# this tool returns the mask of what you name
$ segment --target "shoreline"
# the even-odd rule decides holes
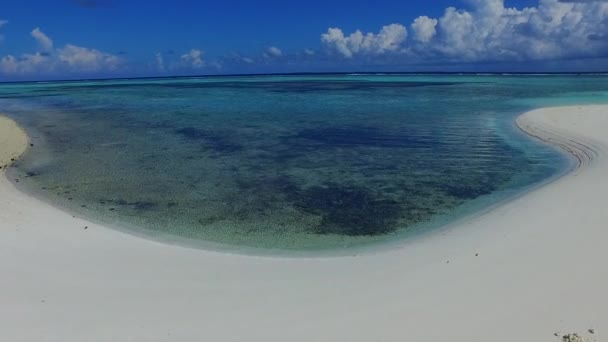
[[[368,341],[437,340],[560,341],[553,333],[577,332],[593,341],[608,329],[608,298],[603,294],[608,282],[602,263],[608,256],[602,244],[608,236],[603,228],[608,221],[602,205],[608,196],[608,185],[601,181],[607,169],[608,105],[549,108],[531,111],[517,118],[517,125],[528,134],[573,153],[579,160],[578,167],[552,182],[426,236],[371,253],[341,258],[273,258],[190,249],[135,237],[67,214],[33,197],[18,191],[3,173],[0,177],[0,260],[0,270],[10,280],[0,286],[0,301],[11,310],[0,310],[0,339],[14,341],[64,341],[191,340],[238,341],[247,335],[251,341]],[[588,329],[596,329],[595,334],[586,333]]]
[[[577,166],[571,161],[576,159],[572,154],[550,143],[546,143],[553,149],[558,149],[564,156],[564,166],[560,171],[543,180],[517,189],[509,189],[499,190],[470,201],[455,208],[449,213],[439,215],[430,221],[418,223],[410,229],[400,230],[378,241],[368,242],[342,248],[332,247],[328,248],[292,249],[252,247],[247,245],[234,245],[183,237],[159,231],[153,231],[142,228],[136,225],[123,222],[110,222],[80,211],[65,204],[55,203],[52,198],[48,198],[39,190],[29,188],[21,182],[16,183],[12,178],[20,178],[18,174],[7,172],[8,177],[15,188],[26,195],[33,197],[56,209],[72,216],[81,218],[93,224],[99,225],[133,237],[150,240],[156,242],[180,247],[219,253],[272,258],[318,258],[345,257],[374,254],[401,247],[436,234],[440,234],[442,230],[458,225],[484,215],[493,210],[555,181],[573,171]],[[517,118],[523,114],[519,114],[513,120],[513,128],[529,140],[531,134],[517,124]],[[19,127],[25,134],[39,145],[42,138],[38,131],[26,131]]]
[[[4,172],[9,165],[27,151],[29,144],[29,138],[27,134],[16,122],[9,118],[4,116],[0,112],[0,171]]]

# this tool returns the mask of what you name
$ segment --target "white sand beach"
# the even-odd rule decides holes
[[[465,342],[478,341],[561,341],[563,334],[578,332],[587,341],[608,341],[608,137],[608,106],[578,106],[535,110],[520,117],[517,122],[525,131],[575,154],[581,166],[560,179],[476,217],[386,250],[344,257],[288,258],[236,255],[168,245],[128,235],[72,216],[17,190],[4,174],[0,175],[0,341],[14,342],[127,341],[264,341],[326,341]],[[12,121],[0,118],[0,164],[8,163],[27,148],[28,138]]]

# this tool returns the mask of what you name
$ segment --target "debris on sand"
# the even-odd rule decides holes
[[[562,342],[588,342],[589,340],[581,336],[576,333],[571,333],[573,334],[566,334],[562,336]]]

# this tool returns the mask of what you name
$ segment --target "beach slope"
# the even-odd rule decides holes
[[[589,341],[602,341],[608,338],[608,228],[608,105],[540,109],[520,116],[517,124],[528,133],[573,154],[579,167],[564,177],[490,211],[425,236],[384,249],[347,257],[288,258],[236,255],[184,248],[134,237],[70,215],[17,190],[3,174],[0,181],[0,341],[26,341],[266,341],[417,341],[494,341],[561,341],[564,334],[576,332]],[[13,123],[4,119],[0,122],[1,157],[9,161],[27,148],[27,139]]]
[[[12,120],[0,115],[0,168],[3,168],[10,164],[15,159],[19,157],[28,147],[28,138],[25,132]]]

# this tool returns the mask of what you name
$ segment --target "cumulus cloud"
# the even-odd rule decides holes
[[[94,49],[68,44],[61,48],[54,48],[52,39],[42,32],[39,28],[35,28],[30,34],[37,42],[41,51],[34,53],[24,53],[17,57],[10,54],[5,56],[0,59],[0,74],[25,76],[30,75],[49,75],[55,73],[60,73],[65,75],[82,74],[92,74],[102,72],[111,72],[119,70],[125,63],[120,57]]]
[[[421,16],[416,18],[412,24],[412,29],[414,33],[414,39],[420,42],[427,42],[431,40],[435,36],[436,32],[436,28],[438,21],[437,19],[432,19],[427,16]]]
[[[347,58],[351,58],[356,55],[365,54],[379,55],[388,52],[398,51],[402,43],[406,41],[407,35],[407,30],[402,24],[390,24],[382,28],[378,34],[370,33],[363,34],[359,29],[347,36],[338,28],[329,28],[328,31],[321,36],[321,40],[324,45],[331,50]]]
[[[11,74],[31,74],[49,71],[53,68],[49,62],[50,58],[38,52],[34,54],[23,54],[19,59],[11,55],[7,55],[0,60],[0,73]]]
[[[31,36],[37,41],[40,48],[42,52],[48,52],[52,51],[53,47],[53,41],[43,32],[37,27],[31,32]]]
[[[423,16],[416,18],[411,25],[413,39],[408,41],[406,28],[400,24],[392,24],[384,27],[378,34],[355,32],[346,36],[340,28],[331,28],[321,35],[321,41],[329,53],[337,53],[344,57],[391,55],[398,59],[418,60],[423,61],[431,59],[465,62],[486,61],[513,61],[578,58],[608,56],[608,1],[558,0],[540,0],[537,6],[520,9],[505,7],[504,0],[465,0],[468,9],[460,9],[453,7],[446,8],[442,16],[438,18]]]
[[[88,72],[113,71],[117,70],[121,62],[120,58],[114,55],[102,52],[98,50],[69,44],[58,50],[58,59],[61,64],[67,65],[69,70],[77,70],[80,72]]]
[[[192,50],[180,56],[181,62],[183,67],[190,67],[196,69],[197,69],[201,68],[205,66],[205,63],[202,58],[203,54],[202,50],[196,49],[192,49]]]

